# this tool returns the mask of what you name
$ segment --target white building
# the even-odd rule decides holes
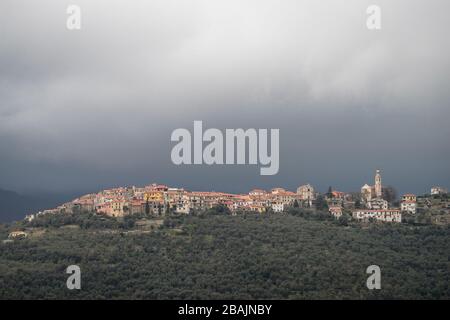
[[[300,199],[307,202],[309,206],[312,206],[312,202],[316,199],[314,188],[309,184],[305,184],[307,185],[303,185],[297,188],[297,192],[296,192]]]
[[[413,194],[406,194],[402,196],[401,207],[401,211],[407,213],[415,214],[416,213],[417,203],[416,204],[417,199],[415,195]]]
[[[8,239],[18,239],[27,238],[28,236],[28,234],[26,232],[22,231],[14,231],[12,232],[8,235]]]
[[[387,210],[388,208],[388,203],[386,200],[379,198],[374,198],[376,199],[372,199],[367,203],[367,207],[368,209],[377,210]]]
[[[307,200],[312,199],[310,200],[315,200],[315,192],[313,186],[309,185],[311,184],[307,184],[305,185],[299,186],[297,189],[297,193],[303,200]]]
[[[437,186],[435,186],[431,188],[431,195],[439,195],[448,193],[448,190],[445,188]]]
[[[352,214],[353,218],[357,219],[358,220],[367,220],[372,219],[380,221],[389,222],[396,222],[400,223],[401,221],[402,216],[400,210],[397,209],[379,210],[357,209],[359,210],[354,210]]]
[[[34,220],[36,216],[34,215],[36,214],[29,214],[31,215],[26,215],[26,217],[24,219],[25,221],[30,222]]]
[[[254,189],[248,193],[250,194],[248,195],[255,197],[262,197],[266,195],[268,193],[264,190],[260,189]]]
[[[367,203],[372,200],[372,195],[374,192],[372,187],[367,184],[365,184],[361,189],[361,197],[364,202]]]
[[[407,213],[415,214],[416,212],[417,206],[416,202],[402,202],[401,205],[401,211]]]
[[[279,213],[279,212],[283,212],[285,207],[285,206],[283,202],[273,202],[271,206],[273,211]]]

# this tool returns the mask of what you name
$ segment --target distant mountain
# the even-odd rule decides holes
[[[16,192],[2,189],[0,189],[0,222],[9,222],[23,219],[27,214],[34,213],[41,210],[56,207],[56,206],[68,201],[73,198],[73,195],[52,194],[48,195],[35,195],[37,196],[22,195]]]

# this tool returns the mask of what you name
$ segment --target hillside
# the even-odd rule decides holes
[[[323,217],[303,217],[286,214],[246,214],[236,216],[208,214],[197,216],[169,217],[164,220],[138,217],[118,220],[88,215],[73,217],[52,217],[53,221],[46,221],[25,227],[30,237],[10,243],[0,243],[0,299],[22,298],[78,299],[82,298],[175,299],[385,299],[450,299],[450,291],[448,249],[450,245],[450,229],[446,226],[421,226],[374,224],[368,225],[352,224],[345,226]],[[82,272],[82,288],[78,291],[70,291],[65,288],[66,279],[65,268],[72,264],[80,265]],[[382,290],[371,291],[366,288],[366,267],[373,264],[380,265],[382,272]],[[10,230],[2,226],[0,236],[4,240]]]

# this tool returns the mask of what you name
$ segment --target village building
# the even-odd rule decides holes
[[[376,199],[371,199],[366,205],[368,209],[379,210],[387,210],[388,208],[388,203],[386,200],[379,198],[374,198]]]
[[[369,184],[365,184],[361,189],[361,198],[363,202],[366,206],[373,199],[381,199],[382,197],[382,185],[381,174],[380,170],[377,169],[375,175],[375,184],[372,186],[367,185]]]
[[[271,207],[273,211],[274,212],[279,213],[284,211],[285,207],[285,206],[283,202],[273,202],[271,205]]]
[[[165,197],[167,201],[167,205],[170,209],[171,210],[175,212],[179,212],[183,211],[184,205],[183,197],[185,193],[185,190],[181,188],[168,188],[167,192],[167,196]]]
[[[293,205],[296,199],[297,201],[297,197],[296,193],[288,191],[279,191],[281,192],[273,193],[273,195],[272,200],[276,202],[283,203],[285,207],[289,206],[293,206]]]
[[[129,203],[129,207],[130,213],[131,215],[140,214],[144,214],[145,212],[145,203],[143,200],[137,199],[132,199]]]
[[[264,213],[266,210],[267,209],[263,206],[255,204],[251,204],[253,205],[250,205],[250,210],[254,212],[260,213]]]
[[[358,220],[369,221],[373,220],[387,222],[395,222],[400,223],[402,220],[402,215],[399,209],[390,209],[384,210],[380,209],[376,210],[364,209],[357,209],[352,212],[353,218]]]
[[[435,186],[431,188],[431,195],[438,195],[447,194],[448,192],[449,191],[445,188],[437,186]]]
[[[330,206],[329,209],[330,214],[334,216],[336,218],[337,218],[341,217],[343,213],[342,206]]]
[[[311,207],[316,199],[316,195],[314,189],[310,184],[306,184],[306,185],[299,186],[297,189],[297,195],[299,196],[299,200],[305,202],[308,207]]]
[[[22,231],[14,231],[10,233],[9,232],[8,238],[11,239],[20,239],[27,238],[28,236],[28,234],[26,232]]]
[[[417,210],[417,197],[413,194],[406,194],[402,196],[401,205],[401,211],[405,213],[415,214]]]
[[[266,195],[268,193],[264,190],[260,189],[253,189],[253,190],[249,192],[249,196],[256,197],[262,197]]]

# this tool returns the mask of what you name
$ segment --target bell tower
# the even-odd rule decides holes
[[[376,198],[382,198],[382,189],[381,174],[379,169],[376,170],[375,179],[375,194]]]

